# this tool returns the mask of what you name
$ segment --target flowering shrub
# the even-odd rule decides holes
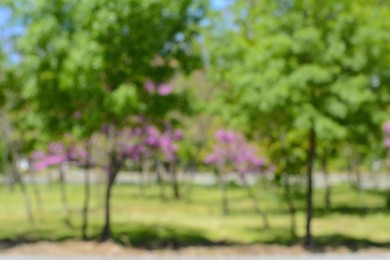
[[[220,130],[215,133],[216,142],[213,149],[213,152],[206,157],[204,161],[206,164],[217,165],[215,166],[229,164],[240,174],[243,174],[251,172],[256,172],[260,171],[265,164],[263,158],[256,155],[256,151],[254,147],[246,142],[245,138],[240,134],[236,132],[227,130]]]

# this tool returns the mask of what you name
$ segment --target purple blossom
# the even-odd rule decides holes
[[[169,95],[172,91],[173,90],[172,86],[165,84],[160,84],[157,88],[158,92],[161,96],[165,96]]]
[[[228,143],[233,143],[236,137],[235,133],[231,131],[220,130],[216,132],[216,133],[215,137],[221,141]]]
[[[45,153],[42,151],[35,151],[31,156],[32,160],[35,161],[42,160],[46,157],[46,153]]]
[[[390,121],[386,122],[383,128],[386,133],[390,134]]]
[[[156,89],[156,87],[154,83],[149,81],[148,80],[145,84],[145,88],[148,93],[154,93]]]
[[[265,164],[264,160],[256,155],[256,149],[245,141],[244,137],[240,134],[233,131],[220,130],[215,133],[216,141],[213,152],[206,157],[204,161],[207,164],[211,164],[216,165],[222,163],[228,163],[232,165],[239,174],[259,171]]]
[[[64,154],[65,148],[64,150],[64,145],[58,142],[52,142],[54,143],[50,143],[48,149],[50,154],[54,154],[58,155],[60,154]]]
[[[183,133],[180,129],[176,130],[175,130],[172,137],[174,141],[178,141],[183,139],[184,134]]]
[[[161,96],[166,96],[170,94],[173,90],[173,87],[170,85],[163,83],[157,85],[157,84],[150,81],[147,81],[144,86],[147,92],[153,94],[158,94]]]

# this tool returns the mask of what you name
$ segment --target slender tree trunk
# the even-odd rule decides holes
[[[119,158],[118,159],[117,148],[116,131],[114,127],[112,127],[109,132],[109,136],[108,136],[110,144],[109,163],[107,170],[107,177],[105,197],[104,204],[104,224],[102,232],[100,237],[100,241],[108,241],[111,237],[111,224],[110,220],[111,216],[111,195],[113,186],[118,173],[122,165]]]
[[[32,185],[36,202],[38,207],[40,213],[41,211],[41,214],[44,210],[42,201],[42,197],[40,192],[36,178],[34,173],[30,173],[30,174],[32,181]]]
[[[8,187],[10,192],[14,192],[14,186],[15,182],[13,170],[11,169],[12,167],[9,162],[10,158],[12,154],[11,149],[12,140],[11,138],[12,134],[12,130],[10,126],[6,111],[2,109],[0,111],[0,129],[1,133],[4,137],[4,145],[2,153],[3,170],[4,178],[4,182]]]
[[[355,176],[355,184],[358,192],[361,192],[361,174],[359,168],[359,162],[358,164],[359,159],[354,156],[352,159],[352,169]]]
[[[98,178],[96,178],[95,193],[96,198],[97,196],[97,201],[98,203],[97,208],[99,209],[104,207],[104,200],[103,191],[106,186],[106,178],[105,180],[106,171],[100,172],[96,172],[95,176]]]
[[[119,171],[119,167],[118,163],[115,158],[112,158],[108,170],[108,172],[106,190],[104,203],[105,203],[104,207],[105,211],[104,220],[104,226],[101,234],[100,241],[106,241],[110,239],[111,237],[111,224],[110,220],[111,216],[110,212],[111,208],[110,207],[112,188],[115,181],[117,175]]]
[[[12,193],[13,189],[11,183],[12,174],[11,173],[9,170],[8,155],[7,142],[8,141],[4,142],[4,146],[2,150],[2,167],[4,179],[4,185],[8,186],[9,189]]]
[[[91,156],[90,141],[88,140],[85,145],[87,157],[86,158],[85,164],[84,181],[84,200],[82,214],[82,239],[87,241],[88,237],[87,231],[88,227],[88,215],[89,211],[90,193],[90,176]]]
[[[223,215],[228,215],[229,213],[228,205],[227,190],[225,179],[224,168],[223,164],[220,164],[218,168],[218,172],[220,185],[222,200],[221,199],[222,205],[222,211]]]
[[[18,157],[16,151],[12,150],[12,174],[14,177],[15,182],[18,183],[21,189],[24,199],[27,218],[30,224],[34,224],[34,219],[31,207],[31,202],[30,197],[27,190],[21,175],[17,166]]]
[[[388,173],[384,176],[386,179],[386,184],[387,182],[386,189],[386,200],[385,205],[388,210],[390,207],[390,189],[389,185],[390,181],[390,174]]]
[[[195,171],[196,173],[197,166],[196,168],[196,163],[193,161],[192,161],[189,168],[187,170],[186,177],[187,181],[186,186],[186,194],[187,196],[191,194],[193,186],[193,182]]]
[[[170,164],[171,168],[172,180],[173,190],[175,199],[178,200],[180,199],[179,186],[178,182],[177,169],[176,161],[172,161]]]
[[[316,148],[316,135],[314,127],[313,126],[310,130],[309,135],[309,144],[307,164],[307,193],[306,200],[307,198],[306,219],[306,231],[304,244],[306,248],[311,248],[314,246],[314,242],[312,236],[311,229],[311,225],[313,213],[313,203],[312,199],[313,195],[313,184],[312,180]]]
[[[329,175],[327,165],[327,155],[324,155],[322,159],[322,163],[321,163],[323,175],[324,175],[325,193],[325,208],[326,210],[330,210],[331,206],[331,187],[329,179]]]
[[[262,217],[263,221],[264,228],[267,229],[269,228],[269,223],[268,218],[265,212],[259,206],[259,201],[256,195],[253,191],[248,182],[244,174],[240,174],[240,176],[247,191],[249,196],[253,201],[256,212]]]
[[[59,166],[59,181],[60,185],[61,201],[63,206],[64,214],[64,222],[68,225],[70,225],[70,211],[69,209],[67,196],[66,183],[64,169],[64,165],[62,164],[60,165]]]
[[[164,181],[163,174],[161,168],[161,163],[156,157],[155,159],[155,166],[157,178],[157,182],[159,187],[160,197],[161,200],[164,201],[165,201],[166,197],[165,196]]]
[[[145,166],[145,162],[144,158],[141,158],[139,161],[140,172],[139,175],[139,195],[143,197],[145,193],[145,172],[146,168]]]
[[[294,204],[293,195],[291,191],[290,178],[290,164],[288,150],[285,135],[285,133],[283,133],[280,138],[282,145],[283,153],[283,157],[285,169],[285,173],[284,174],[285,178],[285,182],[283,183],[284,189],[284,194],[287,204],[290,217],[290,232],[292,237],[294,238],[297,236],[296,229],[296,208]]]
[[[110,203],[112,184],[113,186],[112,181],[108,180],[106,188],[105,198],[104,202],[105,204],[104,213],[105,211],[104,225],[103,230],[101,234],[100,241],[106,241],[111,238],[111,234],[110,217]],[[111,170],[109,170],[109,175],[113,174]],[[109,176],[108,179],[109,179],[113,178]]]
[[[296,208],[294,204],[293,198],[293,194],[291,192],[291,187],[290,182],[289,173],[285,173],[284,193],[286,198],[287,203],[289,212],[290,214],[290,232],[292,237],[294,238],[297,236],[296,231]]]
[[[21,177],[19,176],[17,180],[17,184],[18,182],[21,189],[24,198],[25,204],[25,208],[27,217],[30,224],[32,224],[34,223],[34,219],[31,207],[31,201],[25,185]]]

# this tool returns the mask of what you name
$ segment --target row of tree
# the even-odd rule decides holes
[[[100,0],[32,1],[7,1],[3,7],[12,12],[11,25],[22,27],[24,31],[12,38],[13,48],[4,49],[0,58],[0,109],[2,137],[2,161],[6,172],[23,156],[48,145],[53,140],[64,142],[67,135],[72,140],[67,143],[85,144],[84,166],[87,170],[92,163],[88,157],[89,145],[96,134],[104,134],[105,144],[101,147],[106,159],[105,223],[101,240],[110,238],[110,200],[114,183],[127,158],[136,161],[145,156],[155,157],[171,163],[173,173],[179,156],[190,166],[203,162],[203,153],[215,142],[215,149],[206,161],[223,173],[225,166],[235,170],[245,179],[245,173],[257,170],[263,165],[241,134],[234,132],[218,132],[216,142],[210,139],[213,124],[236,129],[258,145],[276,166],[276,173],[283,177],[286,197],[292,217],[292,233],[295,234],[295,209],[289,183],[289,175],[306,171],[307,181],[307,212],[305,246],[312,247],[311,222],[313,213],[312,196],[313,191],[312,178],[314,169],[317,165],[327,174],[330,161],[346,158],[347,164],[359,179],[359,167],[363,160],[379,158],[385,153],[382,148],[382,126],[387,117],[390,100],[390,33],[390,7],[387,1],[292,0],[232,1],[221,8],[201,0],[165,1],[115,0],[108,3]],[[185,130],[180,152],[173,146],[174,131],[179,125]],[[153,136],[157,132],[161,154],[147,153],[153,146]],[[59,163],[70,158],[65,150],[51,154]],[[36,164],[37,168],[51,165],[47,156]],[[124,145],[123,138],[131,142],[130,146]]]

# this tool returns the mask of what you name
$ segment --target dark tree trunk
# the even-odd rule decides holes
[[[312,199],[313,195],[313,184],[312,180],[316,148],[316,135],[314,127],[312,127],[309,132],[309,146],[308,150],[307,169],[307,193],[306,197],[307,201],[306,216],[306,232],[305,236],[304,245],[307,248],[311,248],[315,245],[312,237],[311,228],[311,224],[313,213],[313,203]]]
[[[324,155],[322,159],[321,168],[322,166],[322,171],[324,175],[325,193],[325,208],[326,210],[330,210],[331,206],[331,185],[330,185],[328,169],[327,164],[327,155]]]
[[[8,186],[10,192],[13,192],[14,190],[14,185],[13,177],[14,175],[10,169],[9,165],[9,161],[8,154],[9,156],[7,145],[8,147],[8,142],[4,142],[4,145],[2,153],[2,157],[4,180],[4,184]]]
[[[91,153],[90,144],[89,140],[87,140],[85,145],[87,156],[85,163],[84,182],[84,200],[82,214],[82,239],[87,241],[88,237],[87,231],[88,227],[88,222],[90,195],[90,177],[91,157]]]
[[[111,227],[110,216],[111,218],[110,206],[112,189],[113,185],[115,182],[116,177],[120,169],[120,165],[115,151],[114,150],[111,154],[110,162],[109,166],[107,170],[107,179],[105,196],[104,205],[105,214],[104,217],[104,226],[101,234],[100,241],[106,241],[110,239],[111,237]]]
[[[177,168],[176,161],[173,161],[170,163],[171,167],[172,181],[174,196],[175,199],[178,200],[180,199],[179,186],[177,172]]]
[[[113,183],[114,185],[115,178],[118,172],[116,170],[114,165],[110,165],[108,172],[107,180],[106,193],[104,197],[104,225],[102,233],[100,239],[100,241],[106,241],[111,238],[111,204],[110,206],[111,198],[111,194]]]
[[[1,133],[4,137],[4,146],[2,152],[3,172],[5,185],[7,185],[9,189],[10,193],[14,191],[14,185],[16,181],[14,177],[13,166],[9,163],[13,161],[12,160],[11,158],[13,153],[12,148],[12,130],[9,123],[7,116],[7,112],[4,110],[0,110],[0,129]]]
[[[59,181],[60,185],[61,201],[63,206],[64,214],[64,222],[68,225],[70,225],[70,213],[69,209],[67,196],[66,183],[64,170],[64,166],[62,163],[59,167]]]

